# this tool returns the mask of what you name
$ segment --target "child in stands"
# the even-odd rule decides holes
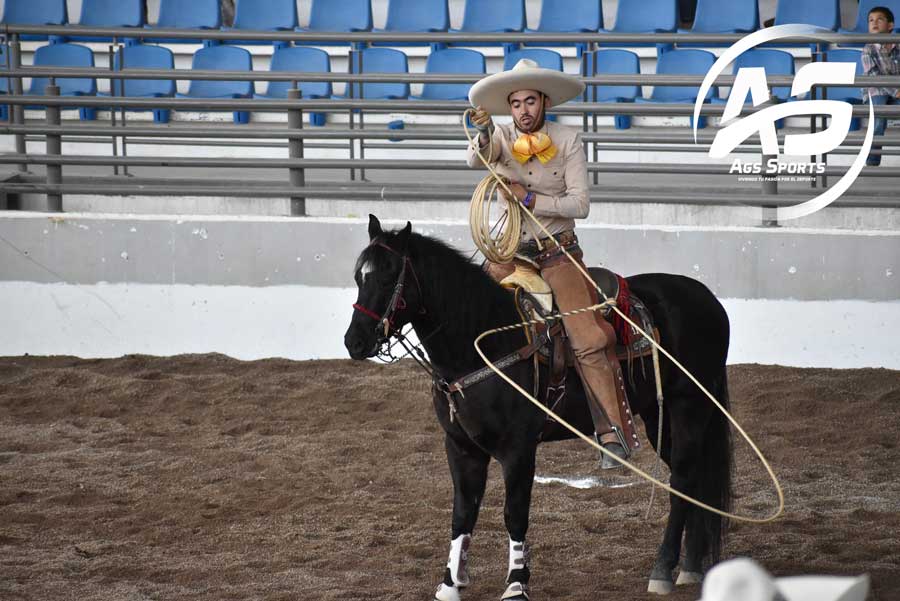
[[[864,48],[861,57],[864,75],[900,75],[900,49],[896,43],[869,43]],[[869,33],[887,34],[892,32],[894,28],[894,15],[889,8],[879,6],[871,9],[868,14],[868,23]],[[870,99],[874,105],[884,105],[897,104],[900,91],[896,88],[885,88],[871,87],[864,89],[863,100]],[[881,161],[881,144],[873,144],[872,151],[867,159],[867,166],[878,166]],[[875,117],[874,134],[879,136],[884,135],[887,123],[887,119],[883,117]]]

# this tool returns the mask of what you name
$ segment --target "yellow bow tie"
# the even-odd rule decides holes
[[[515,159],[521,163],[525,163],[531,156],[536,156],[542,164],[546,164],[555,156],[557,149],[548,135],[542,132],[534,134],[521,134],[512,146],[512,153]]]

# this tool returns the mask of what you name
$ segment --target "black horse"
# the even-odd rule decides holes
[[[493,281],[481,268],[444,243],[412,232],[409,222],[403,230],[384,232],[377,218],[370,216],[370,244],[361,252],[355,268],[358,298],[344,344],[354,360],[372,357],[403,324],[412,324],[436,371],[436,382],[450,382],[484,367],[472,343],[483,331],[521,321],[510,292]],[[526,600],[530,574],[525,547],[537,447],[546,416],[496,375],[465,389],[464,395],[448,395],[436,384],[433,399],[437,417],[446,434],[445,445],[454,487],[450,560],[435,598],[441,601],[455,601],[468,582],[466,559],[470,536],[475,527],[491,457],[501,463],[506,491],[504,518],[510,539],[509,585],[502,599]],[[662,448],[656,450],[670,467],[672,487],[719,509],[730,509],[732,456],[731,437],[726,418],[671,361],[661,357],[661,376],[665,395]],[[726,359],[730,328],[724,308],[704,285],[688,277],[666,274],[643,274],[627,278],[632,292],[650,309],[660,333],[661,344],[727,407]],[[718,560],[725,533],[725,520],[671,495],[667,527],[650,575],[650,592],[670,593],[674,570],[680,561],[683,535],[685,550],[678,583],[698,582],[705,567]],[[642,417],[649,440],[656,446],[658,411],[653,371],[635,369],[626,389],[633,411]],[[526,344],[523,332],[514,330],[483,339],[482,348],[490,358],[501,357]],[[533,362],[524,360],[503,370],[528,391],[533,384]],[[574,402],[571,420],[583,433],[594,433],[586,402]],[[585,394],[575,373],[569,374],[567,394],[583,399]]]

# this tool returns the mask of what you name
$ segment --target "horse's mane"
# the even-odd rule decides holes
[[[409,239],[410,254],[421,267],[423,275],[418,276],[424,280],[421,284],[430,291],[429,297],[433,305],[429,310],[441,315],[459,313],[463,305],[481,313],[502,307],[508,311],[513,308],[510,292],[498,284],[478,265],[458,250],[439,240],[424,235],[413,233]]]

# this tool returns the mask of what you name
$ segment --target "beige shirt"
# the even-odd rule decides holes
[[[586,159],[580,136],[580,130],[548,121],[543,129],[557,148],[555,157],[544,165],[534,156],[523,164],[513,158],[511,147],[520,134],[513,124],[496,125],[492,137],[493,152],[486,146],[481,152],[487,158],[492,155],[492,167],[501,175],[535,193],[534,214],[545,228],[553,235],[575,228],[575,218],[586,218],[590,208]],[[534,236],[531,230],[537,230],[537,238],[546,236],[527,217],[523,224],[523,240],[531,240]],[[473,168],[484,168],[473,146],[467,152],[467,165]],[[473,145],[478,143],[477,136]]]

